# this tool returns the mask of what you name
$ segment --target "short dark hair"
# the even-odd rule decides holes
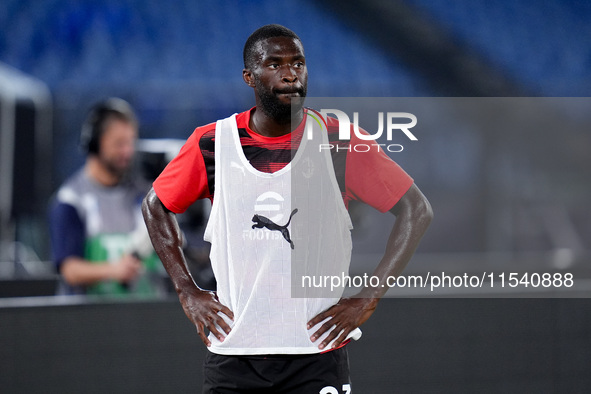
[[[100,139],[105,130],[105,126],[110,119],[115,119],[130,123],[137,127],[137,118],[130,104],[126,101],[120,98],[112,97],[97,103],[91,108],[83,125],[80,140],[81,149],[89,154],[98,154],[100,147]]]
[[[279,24],[269,24],[259,28],[250,35],[245,43],[243,53],[244,67],[248,69],[252,68],[255,54],[255,46],[258,42],[269,38],[278,37],[289,37],[297,40],[301,42],[301,40],[295,32]]]

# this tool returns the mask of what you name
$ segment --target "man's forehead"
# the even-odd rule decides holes
[[[273,37],[260,40],[256,44],[256,50],[261,57],[264,58],[272,56],[283,56],[287,55],[292,56],[304,56],[304,50],[300,40],[290,37],[285,37],[282,36],[278,37]]]
[[[108,134],[113,135],[119,134],[123,132],[127,132],[132,131],[137,135],[137,128],[134,123],[127,120],[114,117],[106,120],[104,125],[104,129],[103,136]]]

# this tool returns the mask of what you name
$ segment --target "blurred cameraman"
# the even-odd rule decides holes
[[[130,294],[155,295],[163,292],[164,286],[161,277],[157,273],[161,268],[161,264],[153,251],[140,211],[140,204],[149,186],[130,174],[135,154],[135,146],[138,135],[138,123],[133,110],[127,102],[119,98],[110,98],[93,105],[82,128],[81,145],[87,156],[85,165],[66,180],[57,192],[50,209],[50,226],[53,260],[62,279],[57,294]]]

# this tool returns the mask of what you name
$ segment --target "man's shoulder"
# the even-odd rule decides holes
[[[80,168],[75,172],[68,177],[61,185],[57,191],[58,200],[63,194],[74,194],[78,195],[88,188],[88,180],[83,168]]]
[[[82,199],[81,197],[86,189],[84,185],[84,171],[80,169],[68,177],[60,186],[50,200],[50,207],[55,212],[60,212],[60,210],[73,208],[77,211],[80,207]]]
[[[204,135],[215,131],[216,126],[216,122],[213,122],[208,124],[196,127],[193,132],[190,138],[194,138],[199,141],[203,138]]]
[[[214,140],[217,121],[205,125],[199,126],[194,130],[189,140],[191,140],[197,143],[203,153],[213,152],[215,147]],[[238,129],[245,128],[248,124],[249,120],[250,110],[246,111],[229,116],[225,119],[235,115],[236,123]]]
[[[215,132],[217,121],[196,127],[193,132],[191,136],[201,139],[205,135]],[[236,113],[225,118],[218,119],[223,120],[235,116],[238,129],[239,128],[243,128],[247,126],[249,121],[250,115],[250,109],[240,113]]]

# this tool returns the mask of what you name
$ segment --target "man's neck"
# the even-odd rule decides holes
[[[121,181],[120,177],[107,170],[100,162],[98,158],[91,156],[88,157],[86,162],[85,169],[86,174],[98,183],[106,187],[110,187],[115,186]]]
[[[290,133],[300,124],[303,119],[303,110],[298,112],[295,119],[283,121],[279,121],[269,116],[259,107],[255,107],[255,109],[251,114],[249,125],[250,129],[254,131],[258,134],[267,137],[279,137]],[[293,123],[296,127],[291,127]]]

